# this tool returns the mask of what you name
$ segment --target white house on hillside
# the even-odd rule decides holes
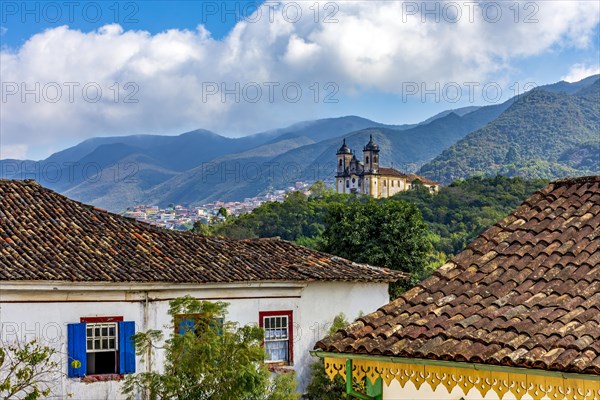
[[[343,311],[349,319],[376,309],[388,302],[388,283],[405,277],[402,273],[358,264],[276,239],[234,240],[201,236],[185,232],[168,231],[70,200],[31,181],[0,180],[0,338],[3,342],[22,341],[36,337],[60,350],[63,373],[56,379],[55,398],[96,399],[121,399],[121,381],[124,375],[149,369],[135,354],[130,337],[136,332],[161,328],[167,338],[174,328],[167,312],[170,300],[186,295],[210,301],[222,300],[230,304],[227,318],[242,325],[277,326],[277,335],[272,340],[267,337],[264,344],[271,364],[284,368],[293,368],[297,371],[301,390],[306,384],[312,359],[309,353],[318,339],[324,335],[335,315]],[[153,365],[161,365],[162,354],[158,351],[153,357]],[[75,369],[69,359],[81,360],[81,366]]]

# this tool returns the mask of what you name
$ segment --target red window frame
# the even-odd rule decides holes
[[[106,317],[81,317],[80,319],[80,323],[97,323],[116,322],[123,322],[124,320],[122,316],[108,316]]]
[[[123,322],[124,320],[123,316],[106,316],[102,317],[80,317],[80,323],[96,323],[119,322]],[[123,377],[118,372],[120,368],[120,358],[119,354],[121,350],[121,343],[119,343],[118,349],[116,353],[115,368],[118,373],[112,374],[99,374],[85,375],[93,378],[95,377],[116,376]]]
[[[283,310],[281,311],[259,311],[259,327],[264,329],[264,317],[269,317],[286,316],[288,319],[288,350],[289,360],[287,361],[289,365],[293,364],[294,357],[293,348],[294,333],[293,316],[293,310]],[[264,340],[263,343],[264,346]]]

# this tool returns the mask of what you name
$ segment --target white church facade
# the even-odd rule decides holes
[[[346,145],[345,139],[337,154],[336,193],[354,193],[368,195],[375,198],[385,198],[390,197],[400,192],[412,189],[419,184],[427,188],[433,193],[438,192],[440,185],[426,178],[413,174],[406,174],[393,168],[379,166],[379,147],[373,140],[372,135],[369,142],[363,149],[363,161],[359,161],[351,149]]]

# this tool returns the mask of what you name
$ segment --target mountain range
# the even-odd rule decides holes
[[[332,180],[335,169],[335,153],[344,138],[349,146],[359,153],[371,134],[381,148],[381,165],[391,165],[408,172],[417,172],[444,183],[474,175],[500,174],[550,178],[566,176],[599,173],[600,91],[599,75],[574,83],[561,82],[541,87],[502,103],[480,107],[474,106],[442,112],[418,124],[388,125],[355,116],[306,121],[283,128],[236,138],[229,138],[201,129],[174,136],[144,135],[91,138],[40,161],[22,160],[0,160],[0,177],[17,179],[34,178],[44,185],[75,199],[114,211],[121,211],[136,204],[201,204],[216,200],[237,200],[261,194],[267,190],[286,187],[298,181]]]
[[[491,175],[520,176],[528,178],[548,178],[552,179],[570,176],[597,174],[600,170],[600,80],[596,80],[592,85],[585,86],[574,92],[561,91],[555,92],[539,89],[532,90],[513,104],[495,120],[463,138],[422,167],[420,172],[425,176],[446,183],[458,179],[476,175]]]

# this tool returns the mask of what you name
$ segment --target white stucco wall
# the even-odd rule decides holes
[[[361,182],[361,178],[354,174],[353,174],[348,178],[346,178],[346,181],[349,186],[350,187],[346,187],[346,193],[350,193],[353,189],[358,193],[362,193],[362,186],[359,187],[359,182]]]
[[[334,317],[341,312],[345,314],[348,321],[351,322],[361,314],[366,314],[373,311],[389,302],[388,284],[338,283],[315,282],[306,287],[300,300],[298,310],[298,318],[294,321],[300,331],[295,334],[295,366],[302,389],[308,382],[310,365],[315,359],[308,352],[313,349],[315,342],[327,335]]]
[[[368,313],[388,302],[387,284],[378,283],[315,282],[307,284],[262,282],[258,283],[219,285],[152,285],[148,287],[115,285],[39,284],[0,284],[0,337],[1,341],[27,340],[37,336],[45,343],[56,347],[60,352],[64,373],[58,378],[55,390],[56,398],[65,398],[69,394],[76,399],[121,399],[119,381],[84,383],[78,378],[67,378],[67,324],[79,322],[81,317],[107,316],[122,316],[125,321],[136,321],[136,331],[144,331],[148,329],[162,329],[167,338],[174,329],[167,313],[169,300],[188,294],[200,299],[230,302],[228,320],[237,322],[241,325],[258,324],[259,311],[293,311],[294,327],[294,368],[297,372],[301,391],[308,381],[312,359],[309,353],[315,342],[326,334],[333,318],[342,311],[351,322],[360,312]],[[162,354],[158,352],[152,356],[157,369],[162,365]],[[136,369],[139,373],[148,367],[136,359]]]
[[[344,193],[345,183],[344,184],[344,179],[337,178],[336,181],[336,192],[342,194],[340,193]]]

